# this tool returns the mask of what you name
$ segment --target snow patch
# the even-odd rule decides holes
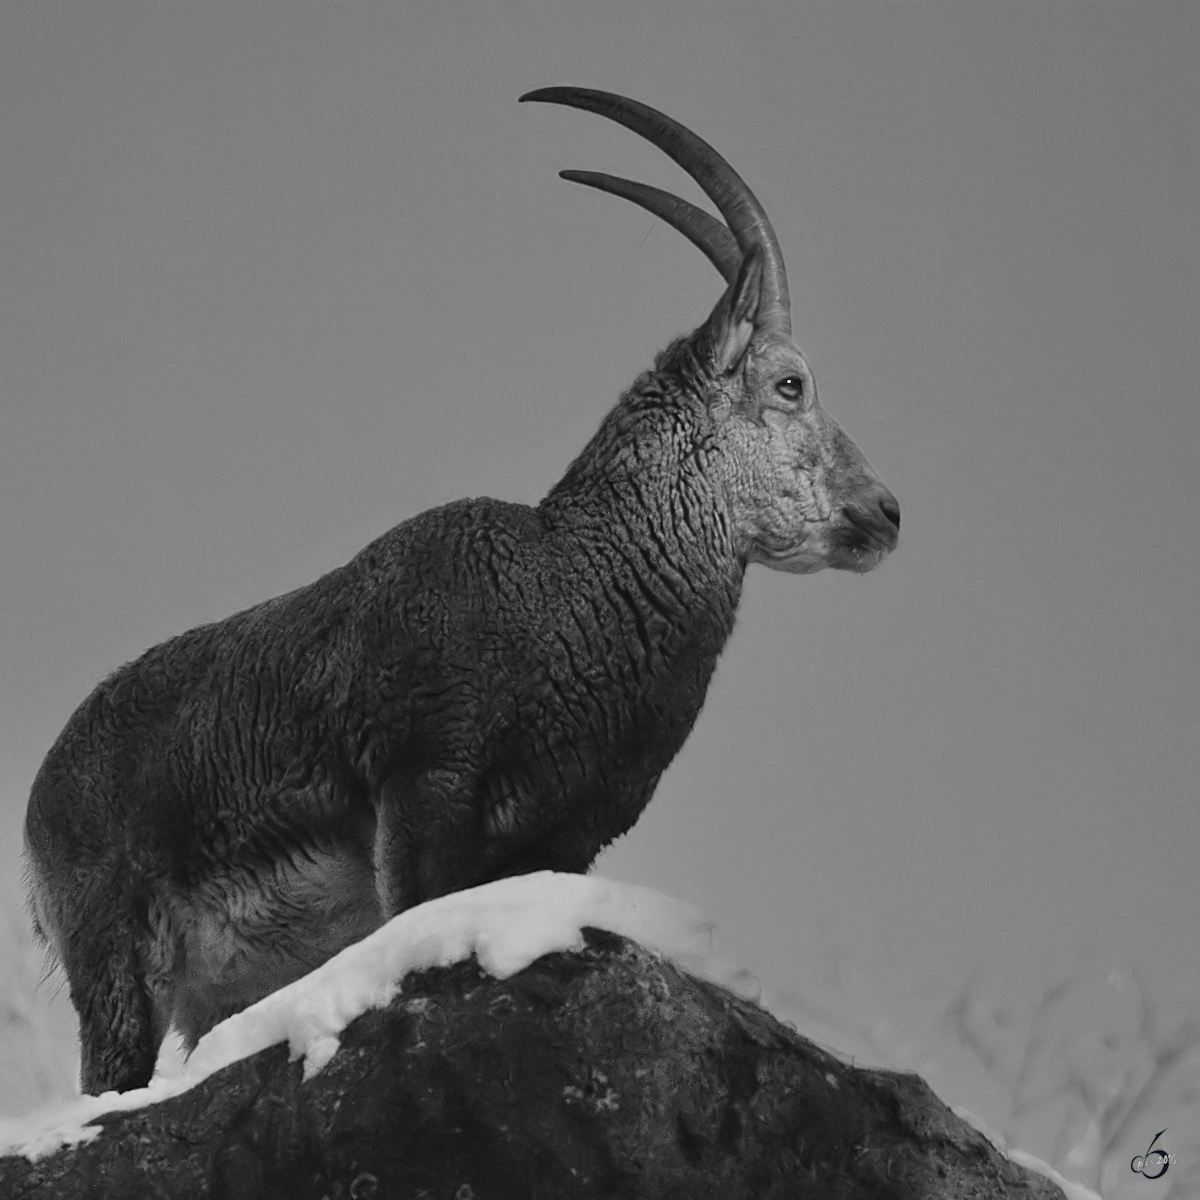
[[[343,1029],[363,1012],[388,1005],[406,975],[438,966],[448,966],[474,956],[483,970],[499,979],[509,978],[548,953],[583,948],[582,928],[594,927],[618,934],[695,969],[711,943],[711,924],[697,909],[643,887],[586,876],[545,871],[501,880],[440,898],[409,909],[313,971],[211,1029],[187,1058],[181,1054],[177,1039],[167,1039],[148,1087],[123,1093],[109,1092],[14,1119],[0,1119],[0,1154],[19,1154],[34,1160],[65,1146],[89,1141],[101,1131],[93,1122],[103,1114],[134,1110],[182,1094],[221,1068],[286,1040],[292,1060],[303,1059],[305,1080],[317,1074],[336,1054]]]
[[[1013,1149],[1008,1152],[1008,1157],[1022,1167],[1048,1177],[1061,1189],[1068,1200],[1102,1200],[1100,1194],[1085,1186],[1067,1179],[1047,1163],[1033,1155],[1024,1151]]]
[[[1063,1192],[1067,1200],[1103,1200],[1099,1194],[1085,1186],[1067,1179],[1046,1162],[1027,1152],[1017,1149],[1010,1149],[1003,1135],[994,1130],[969,1109],[951,1104],[951,1110],[990,1140],[997,1149],[1018,1165],[1051,1179]]]

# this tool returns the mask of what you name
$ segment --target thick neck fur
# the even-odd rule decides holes
[[[573,540],[612,543],[627,560],[642,564],[638,573],[656,576],[694,620],[718,625],[711,631],[721,645],[730,632],[746,563],[737,549],[719,477],[720,450],[707,406],[695,390],[681,383],[676,371],[657,369],[641,376],[604,420],[599,430],[538,508],[549,527]],[[672,347],[660,357],[658,367],[677,347]]]
[[[709,411],[701,397],[679,383],[673,372],[651,371],[636,380],[539,507],[541,518],[567,535],[594,536],[608,531],[622,539],[643,535],[649,555],[695,578],[698,587],[706,580],[721,587],[740,587],[746,563],[734,544],[732,526],[718,478],[720,450]]]

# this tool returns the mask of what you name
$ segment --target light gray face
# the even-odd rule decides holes
[[[762,334],[753,339],[738,364],[714,389],[712,411],[722,432],[724,489],[740,547],[747,560],[794,573],[811,573],[827,567],[861,573],[874,569],[898,543],[899,506],[851,440],[819,406],[812,374],[800,350],[788,339]]]

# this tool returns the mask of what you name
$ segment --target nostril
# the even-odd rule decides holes
[[[898,531],[900,527],[900,512],[898,503],[892,495],[887,495],[879,500],[879,507],[883,514]]]

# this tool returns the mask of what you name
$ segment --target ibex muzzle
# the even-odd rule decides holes
[[[692,727],[734,620],[745,570],[751,561],[793,572],[872,569],[896,546],[899,508],[855,447],[818,405],[811,371],[791,338],[787,275],[773,230],[755,196],[712,148],[663,114],[616,95],[573,89],[547,89],[524,97],[594,110],[646,136],[691,173],[720,210],[724,223],[672,195],[627,180],[576,172],[567,177],[632,199],[686,234],[719,268],[729,285],[704,325],[671,344],[625,394],[551,493],[536,508],[485,499],[458,502],[405,521],[316,583],[163,643],[103,681],[72,717],[36,777],[25,824],[31,907],[37,928],[64,966],[81,1024],[83,1088],[90,1093],[145,1084],[164,1034],[173,1024],[191,1045],[216,1022],[309,970],[406,907],[450,891],[537,868],[584,872],[601,848],[633,825]]]

